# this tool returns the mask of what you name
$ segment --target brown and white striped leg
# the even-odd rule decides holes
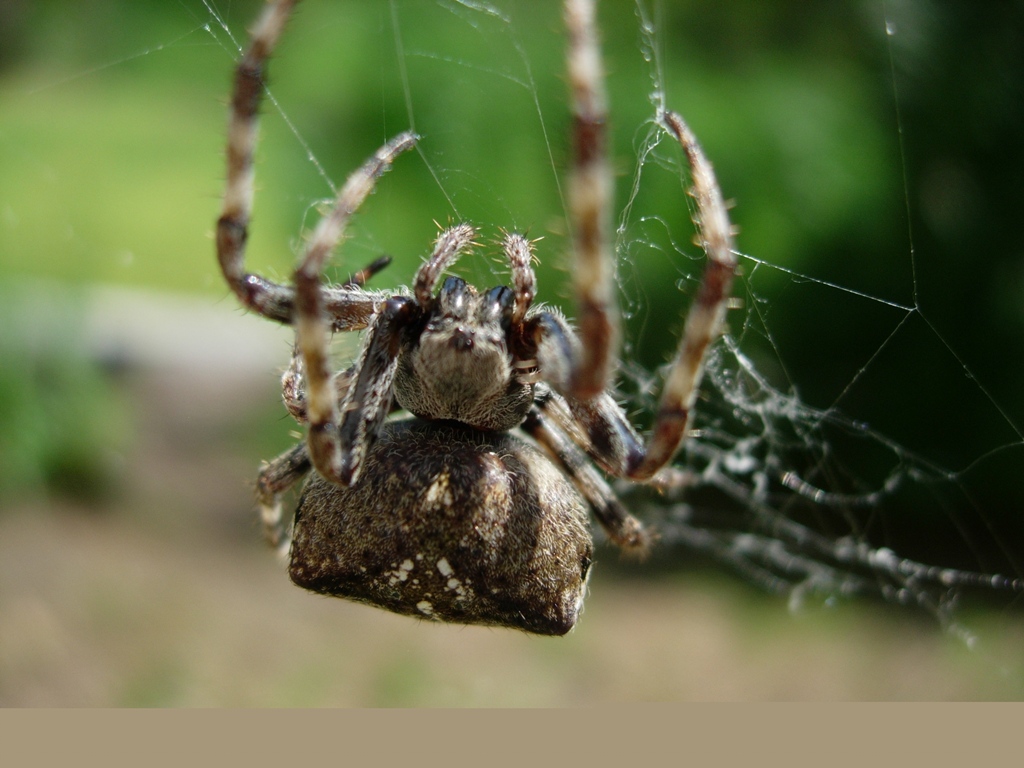
[[[297,345],[293,348],[290,364],[282,376],[282,395],[285,406],[291,416],[300,424],[307,423],[306,406],[306,385],[301,353]],[[383,256],[376,259],[365,267],[351,275],[340,287],[346,289],[361,289],[370,278],[388,266],[392,260],[390,256]],[[338,402],[343,401],[354,375],[354,368],[334,373],[334,386]],[[339,328],[336,317],[332,317],[334,324],[333,330],[355,330],[350,325]],[[331,307],[328,299],[327,314],[331,315]]]
[[[221,215],[217,222],[216,239],[218,258],[222,272],[232,290],[244,305],[271,319],[287,324],[291,322],[293,291],[289,288],[245,272],[244,258],[254,191],[254,172],[253,159],[258,131],[258,113],[264,90],[266,63],[297,0],[279,0],[268,3],[252,30],[250,44],[236,68],[230,115],[227,151],[227,180]]]
[[[635,478],[649,478],[670,461],[684,438],[703,374],[708,348],[722,331],[737,265],[737,257],[733,249],[733,232],[726,206],[712,168],[694,134],[678,114],[668,111],[662,117],[665,125],[680,143],[689,163],[693,187],[691,193],[697,202],[696,221],[700,246],[708,255],[699,290],[688,312],[679,348],[666,378],[645,460],[629,476]]]
[[[303,424],[307,423],[306,404],[306,389],[304,372],[301,353],[296,344],[293,348],[289,365],[282,376],[282,398],[287,411],[297,423]]]
[[[568,65],[573,120],[572,131],[573,152],[568,187],[568,205],[572,232],[573,272],[577,305],[576,312],[581,346],[579,363],[574,366],[570,390],[575,397],[586,400],[596,396],[606,389],[614,373],[613,369],[618,352],[620,331],[615,294],[615,263],[611,230],[614,184],[608,157],[608,114],[593,0],[566,0],[564,11],[569,38]]]
[[[521,428],[548,450],[573,481],[580,492],[591,506],[599,522],[613,543],[628,552],[643,555],[648,551],[652,538],[640,521],[628,512],[594,466],[565,433],[541,410],[535,407],[528,414]]]
[[[307,411],[307,404],[306,385],[301,353],[298,347],[294,347],[290,363],[282,376],[282,397],[286,408],[290,416],[299,424],[306,424],[308,420]],[[334,387],[336,400],[339,404],[343,402],[355,377],[355,370],[353,366],[347,369],[333,374]]]
[[[319,222],[312,235],[301,263],[295,272],[297,346],[301,354],[306,381],[306,413],[309,424],[310,455],[317,470],[332,481],[347,485],[354,477],[367,439],[372,439],[372,432],[356,429],[361,438],[354,446],[338,433],[345,431],[338,415],[333,373],[330,367],[329,338],[332,323],[321,286],[321,273],[328,258],[341,241],[348,221],[372,190],[376,181],[391,165],[396,156],[415,146],[416,136],[406,131],[387,142],[359,169],[349,176],[330,212]],[[349,391],[344,408],[359,412],[343,411],[346,420],[367,418],[376,424],[386,415],[390,406],[390,378],[393,374],[397,337],[392,325],[395,314],[401,314],[394,305],[401,305],[408,300],[391,299],[379,302],[363,346],[362,356],[374,363],[363,370],[364,361],[360,362],[360,377]],[[388,403],[373,400],[372,386],[375,381],[387,390]],[[347,456],[351,447],[358,451],[353,457]]]
[[[693,406],[696,400],[708,348],[721,332],[737,264],[736,256],[732,249],[732,229],[723,200],[711,167],[693,134],[678,115],[669,112],[662,116],[667,128],[680,142],[690,164],[701,244],[708,257],[700,287],[688,313],[679,347],[667,375],[651,435],[646,445],[637,435],[624,414],[609,394],[604,393],[588,400],[577,398],[566,384],[568,368],[579,363],[572,331],[561,316],[543,312],[533,322],[538,360],[542,376],[556,391],[540,399],[548,413],[609,473],[634,480],[647,480],[670,462],[684,439]]]
[[[352,370],[359,372],[349,383],[346,395],[339,407],[335,394],[335,386],[328,369],[326,334],[321,320],[318,327],[302,313],[306,308],[317,309],[315,285],[313,295],[306,296],[301,288],[298,295],[300,342],[307,379],[306,416],[309,424],[307,441],[312,462],[319,474],[338,485],[349,485],[356,480],[367,452],[392,405],[392,386],[396,369],[400,336],[415,306],[413,299],[398,297],[388,300],[367,331],[359,357]],[[313,327],[312,332],[302,330],[307,323]]]
[[[250,44],[236,68],[230,111],[227,151],[227,178],[222,210],[216,226],[216,242],[219,265],[229,286],[243,304],[265,317],[286,324],[293,323],[295,296],[294,288],[272,282],[261,276],[246,272],[244,260],[254,193],[254,153],[258,135],[259,109],[264,95],[267,62],[295,5],[298,0],[276,0],[268,3],[252,29]],[[363,329],[380,302],[356,289],[358,283],[326,289],[325,304],[335,331]]]
[[[294,275],[297,315],[297,346],[302,356],[307,380],[307,396],[310,405],[319,419],[334,410],[334,397],[330,394],[332,375],[329,365],[329,333],[335,314],[327,304],[321,284],[321,274],[328,258],[343,238],[348,221],[373,189],[377,179],[389,169],[396,156],[415,146],[416,136],[409,131],[395,137],[380,148],[363,166],[348,177],[331,210],[322,218],[313,232],[303,258]],[[353,286],[344,290],[359,292],[360,286]]]
[[[265,538],[278,552],[282,557],[287,556],[290,548],[291,538],[283,518],[281,496],[303,478],[312,467],[305,442],[300,442],[273,460],[264,464],[257,478],[257,497],[260,507],[262,524]]]
[[[415,146],[418,137],[413,132],[404,132],[392,138],[382,146],[357,170],[348,177],[329,212],[321,219],[311,235],[301,263],[296,272],[296,286],[298,291],[300,280],[320,282],[320,275],[327,260],[343,239],[348,221],[373,190],[378,178],[388,170],[397,156]]]

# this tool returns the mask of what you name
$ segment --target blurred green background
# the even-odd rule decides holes
[[[288,334],[238,310],[216,270],[211,234],[222,191],[226,107],[232,62],[260,3],[4,1],[0,15],[0,704],[549,704],[701,698],[1019,698],[1024,691],[1020,606],[962,616],[984,641],[975,652],[910,611],[866,603],[798,614],[719,571],[598,567],[585,619],[570,638],[550,641],[490,630],[429,626],[292,589],[259,539],[249,490],[256,468],[296,439],[279,403],[277,378],[288,357]],[[833,408],[900,444],[955,484],[956,502],[936,493],[883,515],[879,542],[931,562],[1019,574],[1022,560],[1024,380],[1024,250],[1018,221],[1024,176],[1024,7],[1021,3],[881,2],[770,3],[693,1],[643,6],[651,36],[632,2],[601,7],[621,208],[620,269],[632,360],[653,370],[672,350],[681,312],[700,275],[675,150],[651,140],[652,94],[659,88],[699,135],[734,208],[744,272],[732,329],[775,385],[817,408]],[[488,244],[507,226],[539,238],[541,300],[567,299],[561,184],[567,151],[563,41],[558,5],[438,2],[303,3],[272,65],[272,90],[282,110],[267,106],[258,158],[258,192],[248,258],[250,268],[281,279],[324,198],[386,137],[411,126],[424,136],[419,153],[401,158],[356,220],[337,275],[387,252],[396,262],[375,285],[406,283],[442,223],[462,219],[481,224]],[[485,248],[458,269],[478,285],[504,281],[495,249]]]

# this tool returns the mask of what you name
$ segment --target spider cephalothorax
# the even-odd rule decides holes
[[[737,261],[731,249],[731,229],[711,167],[682,118],[668,111],[658,116],[664,128],[680,142],[691,169],[703,247],[709,256],[701,288],[690,310],[676,358],[670,367],[651,436],[644,442],[609,392],[619,337],[610,228],[613,186],[605,149],[607,116],[592,0],[566,0],[569,78],[572,89],[574,150],[568,196],[578,313],[576,329],[558,311],[534,305],[533,244],[520,234],[506,233],[501,246],[511,270],[511,286],[480,291],[456,277],[440,278],[471,245],[476,231],[464,223],[443,230],[409,290],[390,293],[366,290],[363,283],[384,265],[378,261],[338,287],[322,285],[322,268],[342,238],[346,223],[398,155],[415,146],[417,136],[404,132],[389,141],[346,181],[333,207],[313,232],[289,287],[244,271],[244,253],[252,195],[252,161],[265,64],[297,0],[271,0],[253,30],[251,44],[236,70],[228,148],[228,183],[217,231],[218,259],[228,284],[243,303],[261,315],[296,327],[296,351],[283,380],[285,404],[294,419],[308,426],[306,440],[262,468],[257,486],[267,538],[289,557],[291,578],[303,587],[437,620],[507,626],[544,634],[565,634],[579,617],[593,553],[586,510],[591,509],[612,542],[628,551],[644,551],[651,537],[619,501],[602,474],[645,483],[670,462],[684,438],[707,348],[720,331]],[[361,352],[350,368],[334,373],[329,364],[329,332],[364,330]],[[280,495],[310,473],[291,527],[282,513]]]
[[[482,294],[458,277],[447,277],[436,298],[429,298],[400,341],[394,385],[395,397],[401,407],[419,417],[432,420],[453,420],[485,431],[507,431],[521,424],[533,402],[533,385],[522,369],[522,321],[515,318],[516,296],[508,287],[496,287]],[[515,235],[508,241],[519,240]]]

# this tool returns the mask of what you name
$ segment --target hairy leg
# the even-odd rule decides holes
[[[678,349],[667,374],[651,434],[645,443],[637,434],[610,394],[605,392],[591,398],[578,398],[573,389],[574,372],[587,363],[581,351],[588,345],[584,335],[578,339],[566,321],[554,313],[540,313],[529,322],[536,346],[541,375],[561,397],[555,413],[561,426],[611,474],[636,480],[648,480],[669,463],[685,438],[691,413],[698,394],[707,350],[721,332],[738,260],[732,249],[732,228],[713,171],[692,132],[675,112],[661,116],[667,128],[679,141],[690,165],[701,245],[708,255],[700,288],[689,310]]]
[[[573,396],[585,400],[599,395],[609,384],[618,352],[620,331],[615,298],[615,262],[611,232],[614,185],[608,157],[607,136],[608,113],[593,0],[566,0],[564,10],[569,39],[567,62],[571,95],[573,148],[568,187],[569,214],[572,232],[573,272],[577,305],[576,312],[581,343],[579,360],[572,368],[569,389]]]
[[[532,409],[523,424],[522,429],[548,450],[569,476],[593,509],[598,520],[612,542],[624,550],[642,555],[646,553],[651,543],[651,537],[637,518],[628,512],[594,466],[561,429],[555,420],[550,419],[541,405]]]
[[[310,471],[311,463],[305,442],[300,442],[273,460],[264,464],[258,476],[256,490],[261,512],[261,517],[265,538],[282,556],[287,556],[290,547],[291,539],[284,521],[281,504],[281,495],[295,485]]]

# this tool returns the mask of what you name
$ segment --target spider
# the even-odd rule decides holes
[[[282,382],[286,409],[306,430],[306,439],[263,467],[256,484],[265,536],[288,559],[290,579],[304,588],[434,620],[512,627],[538,634],[563,635],[576,625],[594,553],[587,511],[591,509],[610,540],[627,552],[644,553],[654,538],[617,498],[605,476],[641,483],[656,481],[684,440],[707,349],[721,331],[736,265],[731,227],[715,177],[694,135],[677,113],[664,111],[658,122],[679,142],[691,171],[699,242],[708,256],[699,292],[689,310],[678,350],[668,372],[650,437],[640,438],[611,392],[620,338],[611,229],[613,181],[607,154],[607,110],[593,0],[565,0],[572,109],[572,152],[568,196],[577,320],[575,327],[556,309],[534,304],[533,242],[513,231],[504,235],[502,249],[511,269],[511,285],[481,291],[454,276],[440,277],[475,244],[476,228],[464,222],[442,230],[409,287],[390,292],[366,290],[365,283],[388,263],[379,259],[340,285],[324,285],[322,268],[343,238],[346,224],[398,156],[414,147],[420,137],[405,131],[386,142],[349,178],[309,238],[289,286],[245,272],[244,257],[253,193],[253,156],[267,61],[297,0],[270,0],[252,29],[250,43],[235,72],[229,124],[226,192],[216,228],[217,255],[225,280],[244,306],[267,318],[296,328],[295,350]],[[364,331],[360,351],[352,366],[334,373],[329,360],[330,333]],[[290,526],[282,511],[282,494],[308,475]]]

